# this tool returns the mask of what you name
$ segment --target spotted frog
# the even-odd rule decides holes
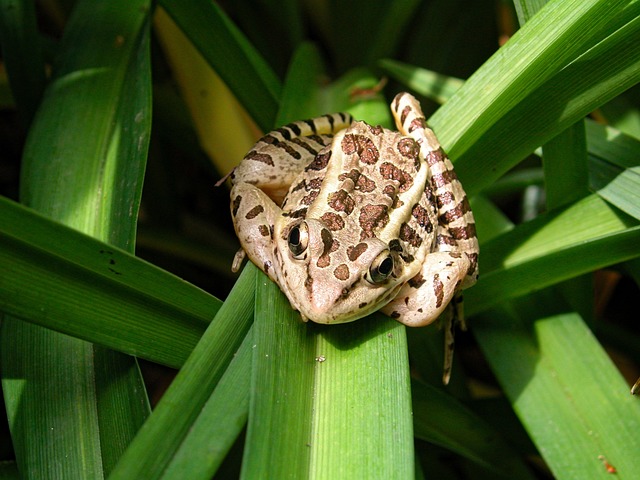
[[[353,120],[347,113],[332,114],[283,126],[261,138],[232,173],[231,208],[235,229],[242,246],[233,266],[236,270],[245,254],[278,285],[303,319],[325,324],[351,322],[379,309],[407,326],[423,326],[435,321],[451,303],[452,319],[462,321],[460,291],[473,285],[477,278],[478,245],[474,220],[466,195],[434,133],[427,125],[419,102],[408,93],[399,93],[390,106],[399,132]],[[453,337],[449,335],[448,346],[452,347]]]

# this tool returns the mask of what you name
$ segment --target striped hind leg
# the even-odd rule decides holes
[[[392,110],[398,129],[404,134],[411,136],[420,146],[420,154],[426,161],[430,169],[430,179],[437,205],[438,213],[438,224],[436,242],[436,249],[443,252],[447,251],[452,252],[465,253],[470,261],[469,269],[460,288],[466,288],[474,284],[477,278],[477,268],[478,244],[475,227],[475,221],[465,192],[454,170],[453,165],[445,153],[434,133],[427,125],[419,103],[414,97],[407,93],[400,93],[394,99],[391,105]]]
[[[230,175],[232,184],[247,183],[254,185],[267,194],[276,204],[280,205],[293,181],[316,156],[321,150],[330,145],[334,134],[350,125],[354,121],[349,114],[340,113],[326,115],[309,120],[293,122],[270,132],[261,138],[247,154]]]

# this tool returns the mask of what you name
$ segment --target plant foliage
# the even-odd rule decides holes
[[[0,126],[3,143],[17,130],[25,141],[1,155],[21,176],[4,183],[0,205],[0,369],[8,429],[2,432],[0,475],[9,478],[422,478],[578,478],[635,477],[640,446],[640,400],[628,393],[640,370],[640,339],[633,301],[640,281],[640,41],[640,0],[517,0],[513,3],[449,1],[257,2],[78,0],[74,2],[0,0],[0,37],[3,67],[0,101],[14,128]],[[330,326],[302,323],[276,285],[249,263],[237,278],[228,271],[237,244],[229,222],[227,190],[212,185],[232,169],[261,133],[291,121],[343,110],[372,124],[392,126],[387,101],[401,89],[418,95],[471,200],[481,245],[479,282],[464,294],[469,333],[459,343],[451,386],[441,386],[442,334],[437,328],[409,329],[378,313],[350,324]],[[180,369],[166,391],[151,380],[160,365]]]

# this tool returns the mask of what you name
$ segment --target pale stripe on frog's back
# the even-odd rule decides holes
[[[276,204],[281,205],[289,187],[295,179],[323,148],[330,144],[335,133],[349,126],[354,121],[349,114],[341,113],[323,115],[315,119],[294,122],[270,132],[261,138],[247,154],[231,175],[232,184],[243,182],[255,185],[266,193]]]
[[[470,266],[461,288],[466,288],[476,282],[478,272],[477,268],[478,246],[475,225],[475,221],[465,192],[455,173],[453,165],[443,150],[433,131],[428,127],[419,103],[413,96],[407,93],[401,93],[396,96],[392,103],[392,111],[398,128],[402,133],[412,136],[420,145],[421,153],[428,163],[431,173],[431,184],[437,202],[438,212],[438,223],[436,243],[436,250],[446,252],[464,252],[470,260]]]

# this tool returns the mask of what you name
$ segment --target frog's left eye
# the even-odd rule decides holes
[[[371,283],[378,284],[383,283],[393,273],[394,261],[389,250],[384,250],[373,261],[369,269],[369,279]]]
[[[288,245],[291,252],[295,259],[300,259],[307,249],[308,245],[308,227],[305,221],[293,226],[290,230],[288,236]]]

